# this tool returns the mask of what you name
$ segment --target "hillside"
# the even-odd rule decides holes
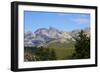
[[[42,61],[47,60],[59,60],[72,59],[72,55],[75,51],[75,45],[74,47],[75,41],[74,37],[77,37],[78,33],[82,30],[74,30],[69,32],[61,31],[57,29],[50,27],[49,29],[43,28],[38,29],[34,32],[25,32],[24,35],[24,48],[25,46],[24,53],[25,61],[40,61],[44,60]],[[88,28],[86,28],[83,30],[86,35],[87,33],[87,36],[90,36],[90,29]]]

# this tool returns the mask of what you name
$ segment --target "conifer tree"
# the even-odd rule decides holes
[[[75,53],[73,55],[74,58],[82,59],[86,58],[90,58],[90,37],[87,37],[87,36],[82,29],[81,32],[79,32],[77,37],[74,39],[76,40],[75,47]]]

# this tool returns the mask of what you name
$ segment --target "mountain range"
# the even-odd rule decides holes
[[[27,47],[37,46],[38,47],[43,46],[47,47],[51,45],[55,45],[58,44],[58,47],[56,46],[58,48],[61,48],[59,47],[65,45],[63,46],[67,47],[66,44],[70,45],[71,47],[72,45],[71,44],[76,40],[72,37],[74,37],[77,36],[78,32],[82,31],[78,29],[79,30],[74,30],[69,32],[65,31],[67,32],[63,31],[62,31],[52,27],[48,28],[49,29],[45,28],[40,28],[38,29],[34,32],[25,32],[24,35],[24,46]],[[82,30],[88,35],[86,36],[90,36],[90,28],[88,27]],[[59,45],[60,44],[62,45]]]

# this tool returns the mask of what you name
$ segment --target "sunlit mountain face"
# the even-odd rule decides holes
[[[76,41],[75,40],[73,37],[77,36],[78,32],[82,31],[79,29],[68,32],[66,31],[67,32],[63,31],[62,31],[52,27],[49,28],[48,29],[46,28],[40,28],[33,32],[32,31],[30,32],[25,32],[24,35],[24,45],[25,47],[40,46],[46,46],[52,43],[68,43]],[[87,33],[87,36],[90,36],[90,28],[88,27],[84,29],[83,30],[86,35]]]

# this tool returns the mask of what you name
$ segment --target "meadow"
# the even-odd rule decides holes
[[[24,54],[25,54],[24,57],[25,61],[41,61],[52,60],[63,60],[72,59],[72,56],[75,50],[74,48],[65,48],[67,49],[63,48],[51,48],[37,47],[39,48],[35,47],[25,47]],[[26,60],[26,59],[27,59],[28,60]]]

